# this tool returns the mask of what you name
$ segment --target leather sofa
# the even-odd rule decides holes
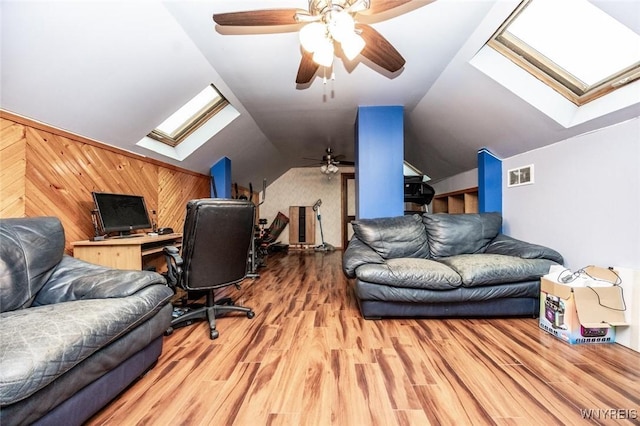
[[[362,315],[368,319],[387,317],[477,317],[537,316],[539,311],[540,277],[548,272],[551,265],[564,263],[562,256],[555,250],[515,239],[501,233],[502,216],[498,213],[464,214],[426,214],[418,215],[352,221],[354,234],[343,255],[343,270],[347,277],[353,279],[355,293]]]
[[[117,270],[84,262],[64,254],[65,238],[63,227],[56,217],[0,219],[0,422],[3,426],[25,424],[80,425],[151,367],[157,360],[162,350],[163,333],[170,325],[172,314],[171,298],[173,294],[162,276],[154,272]]]

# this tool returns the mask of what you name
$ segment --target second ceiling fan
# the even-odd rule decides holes
[[[325,155],[323,155],[321,159],[317,160],[313,158],[309,158],[305,157],[304,159],[317,161],[317,165],[319,163],[321,172],[325,174],[334,174],[338,172],[338,165],[351,166],[355,165],[355,162],[351,161],[344,160],[345,155],[339,154],[335,155],[333,151],[329,146],[325,151]]]
[[[300,39],[303,51],[295,83],[306,84],[312,80],[320,66],[331,67],[336,47],[340,48],[348,60],[352,60],[360,54],[389,72],[396,72],[404,66],[405,60],[399,52],[377,31],[369,25],[358,22],[358,16],[363,15],[370,16],[391,10],[410,2],[412,0],[309,0],[309,10],[297,9],[271,9],[214,14],[213,19],[219,26],[272,26],[300,24]]]

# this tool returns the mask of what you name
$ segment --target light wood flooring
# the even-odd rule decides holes
[[[364,320],[359,313],[351,288],[341,270],[341,253],[295,253],[271,256],[259,279],[245,281],[240,291],[232,289],[238,303],[250,306],[257,312],[254,320],[237,313],[218,319],[219,339],[210,341],[205,322],[182,328],[165,338],[163,353],[156,367],[90,420],[89,425],[430,425],[471,425],[640,424],[640,354],[616,344],[568,345],[538,329],[536,319]],[[580,410],[591,410],[592,420],[585,420]]]

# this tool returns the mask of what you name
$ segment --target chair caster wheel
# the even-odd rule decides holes
[[[219,332],[216,330],[211,330],[210,333],[210,338],[213,340],[218,338],[219,336]]]
[[[255,314],[253,311],[249,311],[248,313],[247,311],[247,318],[251,319],[254,318]]]
[[[169,336],[173,333],[174,329],[171,327],[170,327],[166,330],[165,330],[164,334],[165,336]]]

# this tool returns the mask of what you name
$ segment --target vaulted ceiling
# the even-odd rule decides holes
[[[328,146],[352,160],[354,149],[354,126],[358,105],[402,105],[405,109],[405,159],[436,180],[474,168],[478,149],[485,147],[501,158],[511,156],[640,115],[640,102],[572,126],[563,126],[470,64],[470,60],[517,5],[518,0],[459,0],[415,1],[377,17],[370,24],[392,43],[407,61],[403,69],[393,75],[360,56],[351,62],[337,58],[334,62],[335,79],[324,83],[322,70],[306,87],[297,86],[295,80],[301,53],[296,27],[286,27],[282,33],[263,27],[230,31],[217,27],[212,20],[213,13],[285,7],[307,9],[307,0],[270,1],[210,0],[153,1],[33,1],[3,0],[1,7],[1,81],[0,104],[1,108],[96,140],[204,174],[223,156],[231,158],[233,179],[241,184],[272,181],[290,168],[309,165],[305,157],[320,158]],[[140,140],[181,105],[212,82],[241,114],[183,161],[172,159],[136,145]],[[626,0],[593,0],[595,4],[640,33],[640,3]]]

